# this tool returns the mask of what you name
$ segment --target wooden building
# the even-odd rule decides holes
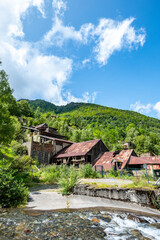
[[[74,142],[68,141],[67,141],[65,136],[58,134],[57,129],[49,127],[46,123],[37,126],[27,127],[23,127],[25,131],[29,129],[28,139],[29,141],[24,143],[28,150],[28,154],[33,158],[37,158],[40,164],[48,164],[52,163],[53,159],[54,156],[60,151],[68,146],[69,146]]]
[[[55,156],[55,162],[57,162],[59,164],[73,165],[78,167],[80,165],[89,163],[93,165],[97,158],[105,152],[108,151],[107,147],[106,147],[101,139],[97,139],[99,140],[93,140],[84,142],[74,143],[70,146],[64,149]]]

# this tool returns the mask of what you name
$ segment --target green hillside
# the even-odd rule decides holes
[[[51,103],[41,100],[37,100],[31,101],[27,100],[29,104],[33,109],[37,109],[35,112],[34,118],[27,124],[39,124],[45,121],[50,126],[57,128],[60,133],[67,136],[68,139],[76,142],[80,141],[84,141],[96,138],[101,138],[103,140],[110,150],[122,149],[124,141],[132,141],[135,145],[135,149],[137,153],[141,153],[150,151],[160,155],[160,120],[143,115],[132,111],[115,109],[116,108],[111,108],[94,104],[82,103],[71,103],[64,106],[57,106]],[[58,116],[56,119],[52,117],[53,114]]]
[[[40,111],[44,113],[49,112],[54,112],[56,114],[62,113],[66,112],[71,111],[78,108],[83,105],[85,104],[83,103],[73,103],[73,102],[63,106],[57,106],[52,103],[48,102],[44,100],[39,99],[35,100],[31,100],[25,99],[29,104],[31,108],[35,111],[39,106]],[[23,99],[19,100],[20,101]]]

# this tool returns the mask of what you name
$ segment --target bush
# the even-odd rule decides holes
[[[54,163],[53,165],[46,166],[41,169],[41,177],[43,182],[49,183],[54,184],[52,183],[57,183],[60,176],[60,169],[58,165],[57,167]]]
[[[12,141],[11,143],[11,147],[13,151],[16,155],[22,155],[20,156],[24,155],[27,155],[28,153],[27,147],[23,145],[16,141]]]
[[[10,164],[10,168],[14,169],[18,169],[17,170],[22,172],[23,171],[28,171],[30,172],[32,170],[35,163],[31,157],[26,155],[22,155],[24,156],[18,156],[14,157],[14,158]]]
[[[62,170],[64,170],[61,175],[59,181],[60,186],[62,189],[61,191],[63,195],[66,195],[72,191],[74,186],[75,186],[78,180],[78,172],[72,167],[66,167]]]
[[[80,171],[80,174],[82,178],[98,178],[99,176],[98,172],[96,172],[96,171],[92,169],[92,165],[91,164],[87,164],[83,166]]]
[[[119,171],[117,171],[113,169],[111,169],[107,175],[107,177],[119,177],[120,176]]]
[[[16,170],[9,170],[9,169],[5,167],[1,167],[0,170],[0,204],[2,208],[16,207],[22,204],[25,204],[27,201],[29,194],[28,190],[25,186],[22,180],[16,178],[17,172]]]

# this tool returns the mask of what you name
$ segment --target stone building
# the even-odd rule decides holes
[[[40,125],[31,127],[23,127],[24,131],[28,130],[28,142],[24,143],[28,150],[28,154],[33,158],[37,158],[40,164],[48,164],[52,163],[53,159],[54,156],[61,150],[72,144],[72,142],[66,140],[66,137],[59,134],[58,135],[57,129],[49,127],[46,123]]]
[[[67,141],[65,136],[59,134],[55,128],[47,127],[49,126],[45,123],[37,126],[23,127],[25,131],[28,131],[28,137],[29,141],[23,144],[28,147],[28,154],[33,158],[37,158],[40,164],[49,164],[53,163],[60,164],[64,164],[78,166],[81,164],[90,163],[93,165],[97,158],[101,155],[108,150],[101,139],[77,143],[74,143],[70,141]]]

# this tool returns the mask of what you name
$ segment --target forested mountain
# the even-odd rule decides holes
[[[83,105],[86,104],[84,105],[88,105],[90,104],[80,103],[74,103],[72,102],[66,105],[61,106],[57,106],[52,103],[48,102],[44,100],[39,99],[35,100],[22,99],[18,101],[25,100],[29,103],[29,104],[32,109],[35,110],[36,110],[38,106],[39,108],[42,113],[51,112],[55,112],[55,114],[63,113],[71,111],[78,108]]]
[[[41,100],[27,100],[28,103],[34,111],[34,118],[32,118],[28,124],[39,124],[45,121],[49,125],[53,127],[57,128],[60,133],[67,136],[69,140],[75,141],[75,142],[88,140],[96,138],[102,138],[102,139],[110,150],[122,149],[124,141],[132,141],[135,145],[135,149],[137,153],[141,153],[150,151],[160,155],[160,120],[143,115],[132,111],[115,109],[116,108],[111,108],[94,104],[82,103],[70,103],[65,106],[57,106],[51,103]],[[58,116],[54,119],[53,115]]]
[[[25,141],[25,136],[22,130],[22,125],[33,126],[46,122],[50,126],[58,129],[59,133],[66,136],[70,140],[75,141],[73,142],[85,141],[93,139],[101,138],[109,149],[110,151],[123,149],[123,145],[125,141],[131,141],[135,146],[135,151],[138,153],[152,152],[160,155],[160,120],[143,115],[132,111],[122,110],[107,107],[94,104],[82,103],[71,103],[64,106],[57,106],[51,103],[41,100],[19,100],[17,103],[12,93],[13,92],[9,85],[7,75],[2,69],[0,72],[0,105],[1,109],[0,114],[0,144],[10,144],[14,140],[20,142]]]

